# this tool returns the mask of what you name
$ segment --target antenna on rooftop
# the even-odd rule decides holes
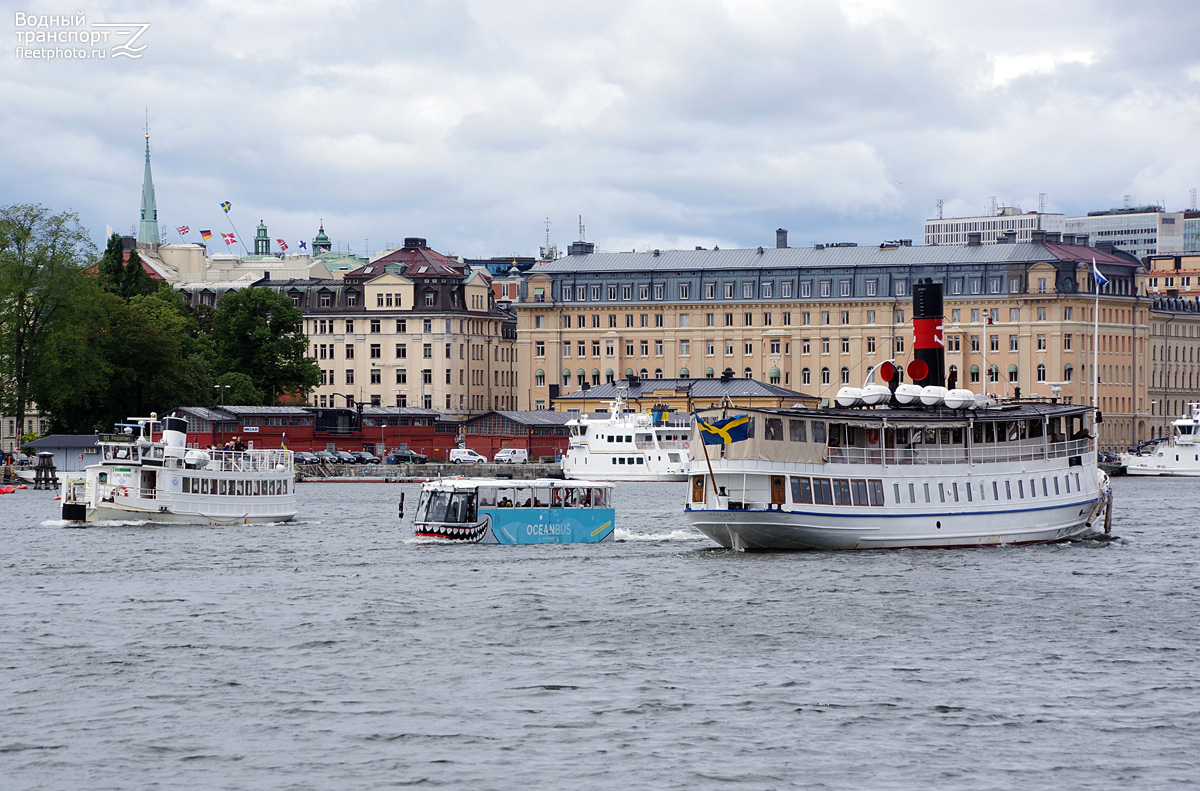
[[[995,216],[997,212],[997,200],[996,196],[989,196],[988,200],[987,211],[987,216]]]
[[[1189,206],[1191,211],[1197,211],[1197,189],[1193,188],[1189,190]]]
[[[1046,209],[1047,201],[1047,193],[1041,192],[1043,193],[1039,193],[1038,204],[1038,210],[1039,214],[1044,214]]]
[[[940,197],[937,201],[937,219],[943,219],[943,215],[944,201]]]
[[[582,215],[579,215],[579,241],[585,241],[585,227],[582,220]]]
[[[1128,193],[1123,196],[1123,204],[1126,209],[1130,206],[1131,197]]]

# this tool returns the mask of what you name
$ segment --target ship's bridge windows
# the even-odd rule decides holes
[[[764,420],[764,439],[771,441],[781,441],[783,438],[782,418],[775,418],[769,417]]]

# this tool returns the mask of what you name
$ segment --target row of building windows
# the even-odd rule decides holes
[[[668,313],[611,314],[562,314],[559,324],[562,329],[601,329],[601,315],[607,315],[608,329],[617,329],[622,322],[625,328],[662,328],[666,326]],[[774,312],[747,312],[703,313],[702,327],[764,326],[793,326],[793,312],[787,311],[780,312],[778,325]],[[1001,308],[972,308],[967,310],[971,323],[1000,322]],[[821,325],[834,325],[833,316],[838,315],[840,325],[853,325],[851,310],[817,311],[817,323]],[[1036,306],[1031,317],[1039,321],[1048,321],[1052,310],[1049,306]],[[808,326],[813,324],[811,311],[798,311],[796,317],[798,326]],[[690,312],[675,314],[679,329],[692,328]],[[869,309],[863,312],[864,326],[877,324],[877,310]],[[1008,320],[1012,323],[1021,323],[1021,307],[1008,308]],[[1073,306],[1061,306],[1056,312],[1066,321],[1073,321]],[[906,316],[904,308],[892,311],[893,324],[904,324]],[[951,308],[950,323],[955,324],[962,322],[963,308]],[[545,314],[534,314],[533,329],[545,329]]]
[[[638,301],[662,301],[667,298],[667,283],[650,284],[623,284],[576,286],[563,285],[560,300],[566,302],[634,301],[635,289]],[[741,282],[740,294],[741,299],[775,299],[778,284],[778,299],[803,298],[812,298],[815,292],[817,296],[827,298],[833,296],[835,280],[830,279],[817,281],[756,282]],[[708,282],[701,284],[701,298],[708,300],[721,299],[735,299],[738,293],[737,283],[731,282],[720,283]],[[841,279],[836,281],[838,297],[854,297],[853,279]],[[678,283],[674,295],[681,302],[692,299],[693,283]],[[865,297],[881,296],[878,279],[869,279],[863,285]],[[895,279],[891,295],[899,297],[907,295],[907,282]],[[993,278],[994,293],[1000,294],[1001,278]]]
[[[338,328],[339,323],[343,326],[345,334],[355,334],[356,319],[308,319],[309,335],[341,334]],[[496,322],[476,319],[459,319],[457,332],[471,334],[496,334]],[[374,318],[358,321],[367,321],[369,333],[376,334],[382,333],[384,319]],[[395,319],[393,331],[397,334],[408,334],[409,319]],[[421,320],[421,333],[429,334],[434,332],[435,318],[426,318]],[[445,333],[453,333],[453,319],[440,319],[440,330]],[[415,333],[415,325],[418,320],[413,320]]]
[[[562,302],[634,301],[635,288],[638,301],[662,301],[667,298],[667,284],[624,284],[577,286],[562,285]],[[985,278],[949,278],[948,294],[952,296],[965,294],[978,295],[985,293]],[[740,299],[776,299],[776,284],[772,282],[741,282]],[[833,295],[835,280],[822,280],[815,283],[817,297],[828,298]],[[854,297],[853,279],[836,280],[838,297]],[[986,281],[986,294],[1002,295],[1003,277],[988,277]],[[726,300],[738,298],[736,282],[726,282],[721,285],[720,298]],[[871,279],[863,282],[864,297],[881,296],[878,280]],[[678,283],[676,293],[678,301],[689,301],[692,297],[692,283]],[[784,281],[778,284],[778,299],[793,299],[793,281]],[[803,281],[798,284],[798,297],[802,299],[814,297],[813,281]],[[1045,294],[1050,292],[1051,280],[1046,277],[1038,277],[1034,286],[1036,293]],[[703,283],[703,299],[717,299],[718,283]],[[901,297],[907,294],[906,281],[896,280],[893,284],[893,296]],[[1009,293],[1019,293],[1023,290],[1021,278],[1009,278]]]

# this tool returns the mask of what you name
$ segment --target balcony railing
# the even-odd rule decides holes
[[[1091,439],[1079,439],[1046,444],[988,444],[969,447],[957,446],[917,445],[911,448],[882,449],[862,448],[829,448],[828,463],[905,465],[910,464],[977,464],[1017,462],[1082,455],[1090,451]]]

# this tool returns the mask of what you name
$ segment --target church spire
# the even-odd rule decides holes
[[[141,221],[138,236],[138,243],[158,245],[160,240],[155,195],[151,172],[148,125],[147,124],[144,181],[142,191],[141,214]]]

